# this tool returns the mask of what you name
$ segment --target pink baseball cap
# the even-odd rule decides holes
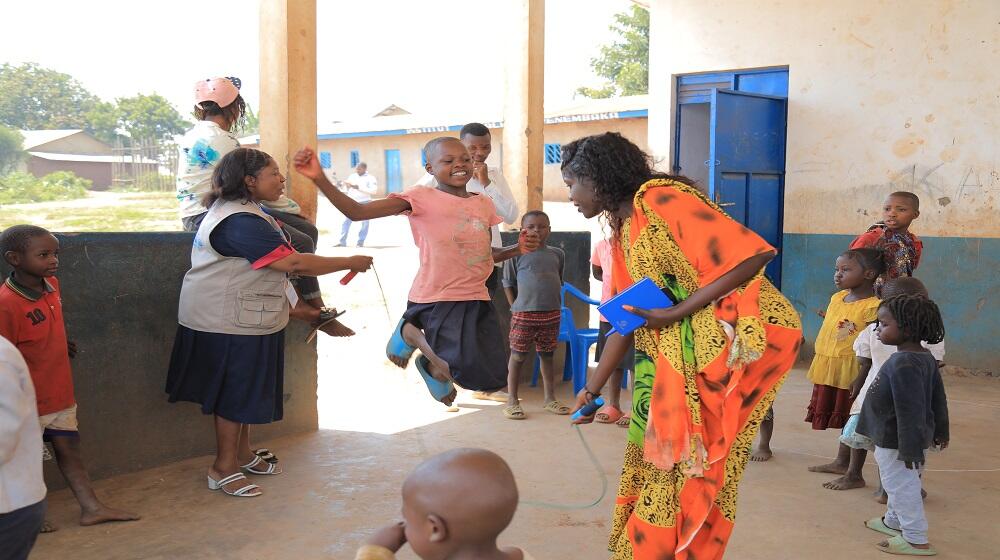
[[[238,78],[230,77],[215,77],[196,82],[195,87],[195,102],[199,104],[205,101],[213,101],[221,107],[225,107],[231,104],[239,95],[239,90],[241,83]]]

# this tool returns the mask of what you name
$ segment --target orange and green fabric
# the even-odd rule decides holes
[[[708,560],[722,558],[735,520],[737,490],[759,425],[796,358],[802,340],[800,319],[792,306],[760,271],[740,288],[678,323],[658,330],[642,328],[635,332],[636,356],[633,408],[609,546],[615,560]],[[643,185],[635,195],[633,216],[624,223],[615,251],[613,277],[619,291],[646,276],[652,279],[677,302],[718,279],[749,258],[773,250],[761,237],[732,219],[693,186],[658,178]]]

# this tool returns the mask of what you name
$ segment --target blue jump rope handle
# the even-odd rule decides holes
[[[597,397],[594,401],[586,405],[573,414],[571,418],[573,420],[577,420],[584,417],[593,415],[597,410],[605,404],[605,403],[601,397]]]

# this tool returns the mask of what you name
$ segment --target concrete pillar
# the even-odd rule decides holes
[[[306,145],[315,147],[317,139],[317,89],[316,0],[259,0],[260,30],[259,38],[260,82],[260,148],[275,158],[288,180],[286,184],[287,194],[301,206],[303,216],[315,221],[317,198],[316,188],[311,182],[291,169],[291,158],[297,150]]]
[[[503,170],[522,214],[530,210],[541,210],[543,198],[544,105],[544,0],[509,0],[509,17],[508,28],[504,30],[503,39],[507,52],[506,77],[507,81],[504,113],[503,150]]]

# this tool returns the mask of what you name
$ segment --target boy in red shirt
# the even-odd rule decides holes
[[[923,247],[922,241],[914,234],[908,231],[912,221],[919,217],[919,197],[912,192],[898,191],[889,195],[883,205],[883,220],[871,226],[867,232],[857,237],[850,245],[850,249],[867,248],[874,248],[882,251],[886,266],[885,271],[876,282],[875,291],[878,296],[884,283],[902,276],[912,276],[920,261]]]
[[[27,363],[36,392],[39,418],[43,432],[43,439],[52,443],[58,466],[81,506],[80,525],[86,526],[111,521],[125,521],[139,519],[138,515],[106,507],[96,496],[82,462],[71,371],[69,358],[76,355],[76,345],[67,340],[57,279],[59,241],[44,228],[28,225],[15,225],[0,233],[0,252],[14,271],[0,287],[0,334],[16,346]],[[54,531],[54,527],[46,522],[41,532]]]

